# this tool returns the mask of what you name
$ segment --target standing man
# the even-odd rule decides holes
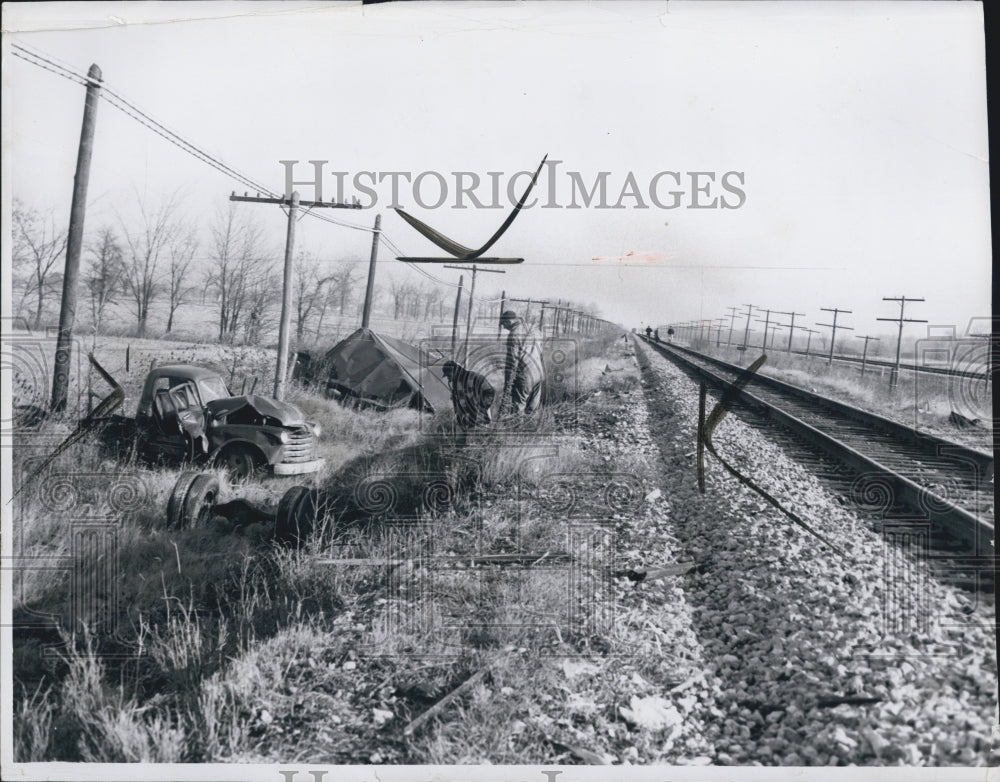
[[[651,337],[652,329],[648,324],[645,330],[648,341]]]
[[[500,325],[509,331],[507,340],[504,373],[504,387],[499,412],[532,413],[539,408],[541,400],[541,386],[543,378],[543,368],[541,351],[535,332],[528,327],[514,311],[508,310],[501,314]]]

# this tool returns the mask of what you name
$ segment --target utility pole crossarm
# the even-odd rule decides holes
[[[804,313],[780,311],[775,314],[782,314],[790,316],[790,322],[787,327],[789,330],[789,339],[785,351],[787,353],[791,351],[792,341],[796,327],[795,324],[795,318],[798,316],[803,316],[806,314]],[[803,330],[803,327],[799,326],[799,330]]]
[[[278,204],[291,207],[292,197],[269,197],[257,195],[252,197],[245,193],[242,197],[232,191],[229,201],[257,203]],[[354,199],[352,203],[337,202],[332,200],[330,202],[312,201],[299,201],[297,205],[301,208],[326,208],[349,209],[362,209],[361,203]]]
[[[828,365],[832,365],[835,343],[836,333],[838,328],[845,330],[853,330],[853,328],[837,324],[839,314],[852,314],[852,311],[835,308],[820,308],[822,311],[833,312],[833,323],[829,324],[817,323],[816,325],[832,328],[830,348],[828,359]]]
[[[901,341],[903,324],[911,322],[921,323],[927,323],[927,320],[919,319],[908,319],[904,317],[905,313],[905,306],[907,302],[921,302],[926,301],[922,298],[913,298],[905,296],[898,297],[883,297],[883,301],[897,301],[900,305],[900,314],[898,318],[877,318],[878,321],[885,321],[896,322],[898,325],[898,330],[896,354],[896,358],[893,370],[890,376],[890,388],[894,388],[898,380],[898,376],[900,364]]]
[[[279,328],[278,354],[274,386],[274,398],[283,401],[285,392],[289,347],[294,259],[295,223],[300,208],[360,208],[356,201],[351,204],[331,202],[301,201],[296,190],[287,197],[266,197],[259,194],[251,196],[246,193],[242,196],[231,193],[229,201],[272,204],[288,207],[282,295]],[[370,301],[368,297],[372,283],[380,228],[379,218],[377,216],[373,234],[373,244],[369,275],[369,285],[366,291],[366,304],[362,322],[367,322],[367,318],[370,313]]]
[[[463,348],[463,363],[468,361],[469,342],[472,326],[472,316],[475,297],[475,285],[478,272],[484,272],[505,274],[505,270],[500,270],[481,268],[474,262],[470,266],[444,265],[443,268],[455,269],[462,271],[471,269],[471,279],[469,291],[467,310],[465,338]]]

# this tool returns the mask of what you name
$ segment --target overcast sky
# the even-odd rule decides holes
[[[489,254],[524,256],[525,264],[479,279],[480,292],[508,291],[597,303],[607,317],[630,326],[726,316],[728,306],[746,304],[802,312],[806,323],[826,322],[820,306],[848,308],[855,335],[885,331],[874,319],[898,312],[882,296],[926,297],[911,313],[942,325],[990,314],[990,256],[987,128],[981,7],[975,2],[939,3],[417,3],[367,6],[296,3],[134,3],[4,4],[4,192],[67,217],[85,88],[11,55],[10,43],[19,42],[81,72],[97,62],[108,85],[170,128],[270,189],[284,191],[284,160],[298,160],[296,179],[312,178],[308,160],[325,160],[324,198],[336,196],[335,171],[347,172],[343,195],[372,200],[352,185],[357,172],[426,172],[419,190],[399,179],[398,203],[434,227],[470,247],[482,244],[511,208],[505,194],[511,175],[535,168],[544,155],[560,163],[542,172],[535,207],[525,210]],[[102,101],[99,108],[87,232],[132,211],[138,192],[151,202],[183,187],[186,211],[205,225],[238,185]],[[357,211],[323,210],[328,217],[369,226],[379,211],[388,238],[410,255],[443,255],[392,212],[390,179],[384,178],[374,207]],[[367,258],[371,235],[307,218],[300,222],[300,245],[326,258]],[[485,182],[476,193],[489,204],[489,172],[497,172],[503,208],[456,208],[455,171],[475,173]],[[284,218],[277,206],[245,205],[271,233],[276,249],[283,243]],[[583,206],[571,174],[589,189],[605,171],[608,207]],[[446,177],[447,201],[437,208],[435,171]],[[458,273],[436,269],[436,276],[453,283]],[[524,175],[514,182],[515,195],[528,183]],[[298,186],[303,198],[313,198],[312,186]]]

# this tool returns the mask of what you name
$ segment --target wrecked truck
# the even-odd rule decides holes
[[[301,411],[292,404],[259,395],[232,396],[222,376],[213,370],[193,365],[164,365],[151,370],[146,379],[134,420],[120,415],[108,420],[104,428],[104,444],[114,443],[120,455],[123,443],[128,443],[140,459],[149,462],[184,462],[224,467],[234,480],[246,480],[268,468],[277,476],[299,475],[318,472],[325,462],[315,454],[320,425],[305,420]]]

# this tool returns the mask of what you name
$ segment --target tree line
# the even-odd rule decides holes
[[[134,320],[134,336],[145,337],[151,332],[154,304],[166,316],[165,333],[173,332],[180,309],[194,303],[214,307],[217,340],[230,343],[259,344],[275,329],[282,278],[283,249],[270,244],[255,216],[231,203],[217,211],[202,237],[197,224],[182,214],[183,198],[176,193],[153,205],[137,197],[136,215],[103,223],[87,237],[81,269],[78,312],[88,312],[95,334],[106,328],[109,312],[125,309]],[[13,206],[13,271],[15,315],[37,330],[53,322],[59,305],[66,246],[66,227],[61,227],[52,212],[46,213],[15,198]],[[312,252],[301,251],[297,254],[293,282],[293,320],[298,343],[320,338],[329,317],[359,316],[368,263],[362,258],[322,259]],[[448,293],[430,281],[415,283],[400,272],[379,271],[376,304],[395,319],[442,319],[450,314]]]

